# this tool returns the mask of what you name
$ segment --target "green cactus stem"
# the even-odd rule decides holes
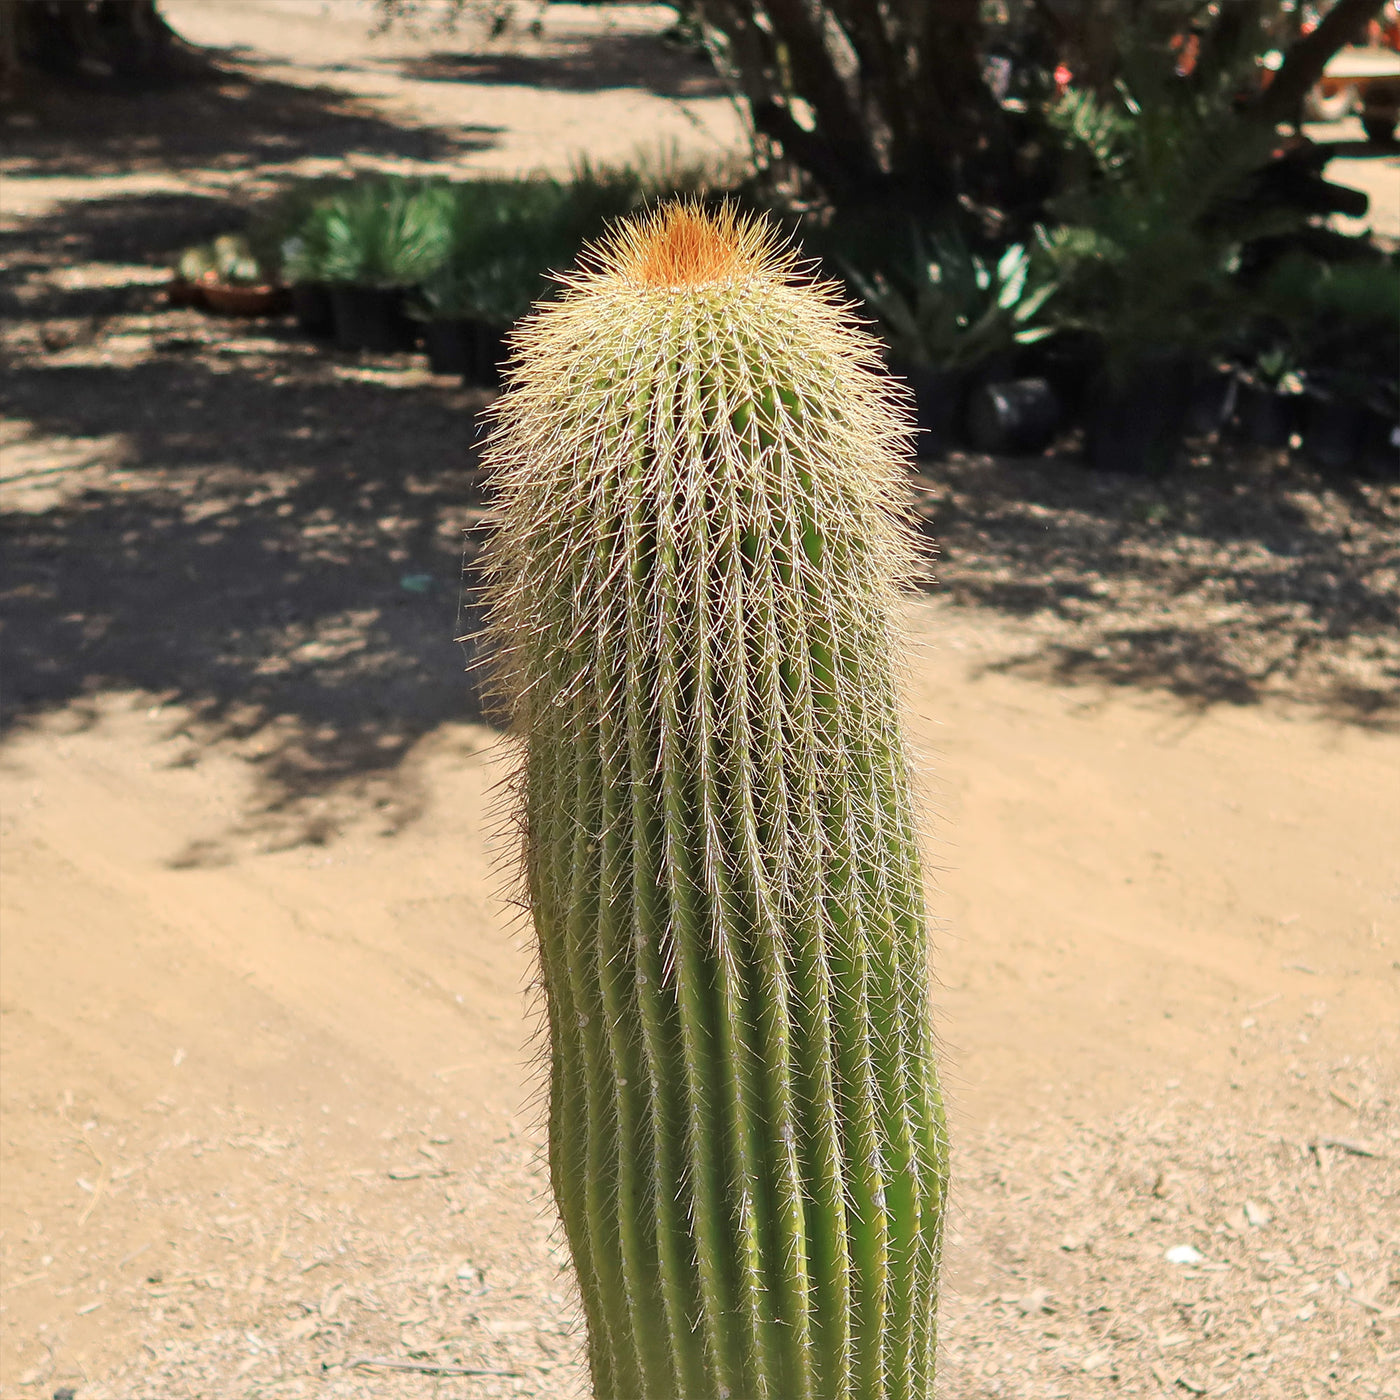
[[[926,921],[915,812],[900,716],[898,594],[914,558],[899,506],[906,426],[868,336],[854,325],[831,287],[804,277],[764,224],[679,204],[621,227],[516,334],[516,358],[486,458],[499,490],[500,524],[490,551],[489,593],[506,694],[524,751],[520,788],[526,870],[550,1040],[550,1173],[581,1289],[597,1400],[931,1400],[947,1149],[929,1018]]]

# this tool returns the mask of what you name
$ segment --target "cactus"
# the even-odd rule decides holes
[[[931,1400],[947,1145],[929,1021],[925,909],[909,768],[899,722],[897,593],[915,558],[898,506],[906,427],[874,350],[829,286],[810,280],[763,222],[677,204],[621,226],[515,334],[515,361],[486,455],[500,495],[487,584],[501,677],[524,753],[519,789],[528,897],[536,932],[549,1039],[549,1167],[583,1302],[597,1400]]]

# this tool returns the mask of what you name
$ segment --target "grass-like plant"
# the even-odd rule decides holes
[[[328,282],[387,288],[410,287],[440,267],[447,254],[452,193],[443,183],[414,183],[394,178],[364,181],[330,200],[318,232],[324,240],[320,280]]]
[[[516,333],[516,358],[486,458],[501,490],[489,585],[501,678],[525,754],[519,781],[526,873],[549,1028],[550,1175],[582,1290],[594,1391],[603,1400],[931,1400],[947,1156],[929,1019],[925,897],[898,691],[898,587],[914,560],[900,505],[905,422],[872,340],[851,322],[833,287],[806,279],[763,224],[680,204],[623,224]]]
[[[446,251],[440,263],[423,281],[421,300],[428,318],[470,317],[504,329],[519,318],[550,288],[546,279],[551,267],[567,266],[577,254],[583,237],[574,235],[564,214],[569,192],[560,182],[543,177],[529,180],[479,180],[455,186],[451,192]]]

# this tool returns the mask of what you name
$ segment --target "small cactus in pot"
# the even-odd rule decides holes
[[[764,224],[679,203],[621,226],[514,335],[515,357],[486,456],[500,493],[488,584],[501,681],[524,752],[519,781],[526,872],[550,1039],[549,1167],[583,1302],[597,1400],[931,1400],[947,1151],[929,1017],[926,919],[915,810],[900,717],[898,591],[915,559],[899,506],[907,424],[872,340],[852,323],[831,287],[804,278]]]

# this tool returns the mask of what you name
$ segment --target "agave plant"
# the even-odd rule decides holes
[[[879,323],[892,351],[911,364],[941,369],[967,369],[1021,346],[1032,344],[1053,333],[1043,313],[1056,288],[1054,280],[1042,274],[1025,245],[1015,244],[1005,249],[994,264],[975,254],[957,229],[949,225],[929,231],[911,230],[911,254],[904,266],[892,271],[877,269],[867,273],[846,262],[845,273]]]

